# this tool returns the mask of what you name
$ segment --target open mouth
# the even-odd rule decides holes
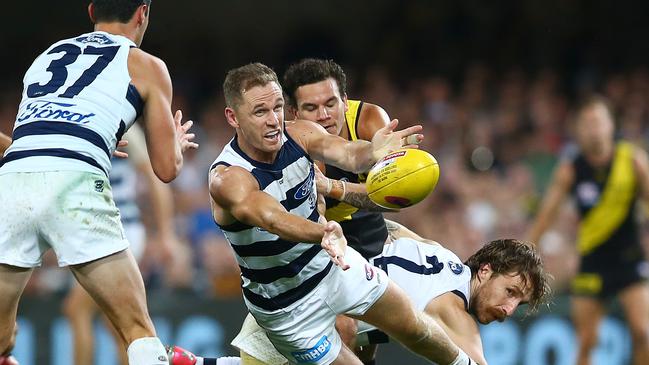
[[[273,141],[273,142],[278,140],[280,135],[280,131],[278,130],[277,130],[265,134],[263,138],[269,141]]]

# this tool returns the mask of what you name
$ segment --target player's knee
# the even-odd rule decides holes
[[[340,336],[343,343],[351,349],[355,348],[356,339],[357,325],[355,320],[349,317],[345,316],[337,316],[335,325],[336,329]]]
[[[15,344],[16,338],[15,328],[12,325],[10,329],[8,327],[6,331],[0,331],[0,355],[4,356],[11,352]]]

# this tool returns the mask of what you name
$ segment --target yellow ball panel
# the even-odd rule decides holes
[[[408,207],[422,201],[435,187],[439,178],[439,166],[435,158],[425,151],[416,149],[407,149],[393,152],[382,159],[370,170],[366,181],[368,194],[371,200],[382,207],[393,209]]]

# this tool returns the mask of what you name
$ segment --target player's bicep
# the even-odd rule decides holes
[[[212,171],[210,178],[210,194],[214,202],[238,221],[245,224],[262,228],[271,231],[275,215],[287,212],[284,208],[278,201],[268,194],[260,190],[258,183],[252,175],[243,169],[236,167],[227,167],[221,166]]]
[[[634,153],[634,167],[635,171],[639,184],[640,196],[644,201],[649,202],[649,160],[645,151],[641,147],[636,147]]]

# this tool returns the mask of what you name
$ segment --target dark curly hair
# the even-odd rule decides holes
[[[283,80],[283,86],[286,96],[288,104],[293,107],[297,107],[297,102],[295,98],[295,94],[298,88],[302,86],[323,81],[329,78],[333,78],[337,83],[341,97],[346,96],[346,76],[340,65],[331,60],[307,58],[300,61],[289,66],[284,75]]]
[[[470,267],[473,279],[482,265],[489,264],[495,275],[517,274],[521,275],[524,285],[532,288],[532,294],[529,303],[529,312],[534,312],[544,303],[548,302],[551,291],[549,283],[551,276],[545,272],[541,258],[532,243],[513,239],[502,239],[492,241],[485,245],[468,259],[465,264]]]
[[[150,6],[152,0],[92,0],[94,7],[94,16],[96,22],[111,22],[116,21],[122,23],[127,23],[132,17],[139,6],[144,5]]]

